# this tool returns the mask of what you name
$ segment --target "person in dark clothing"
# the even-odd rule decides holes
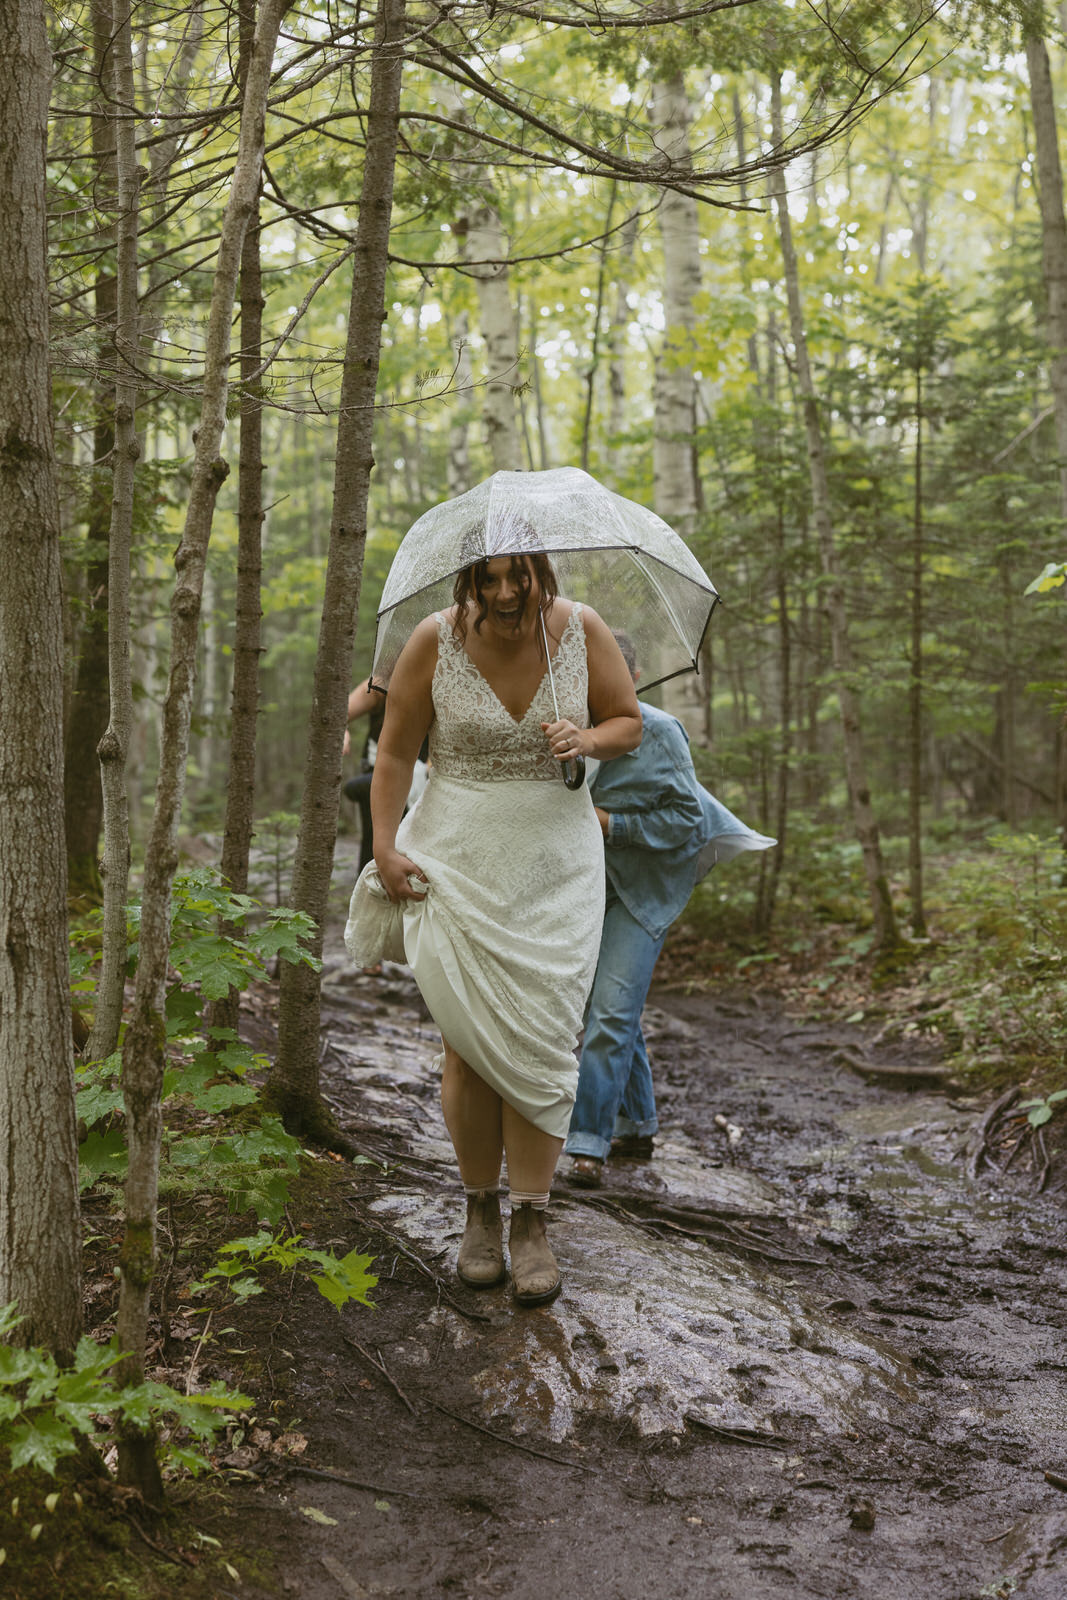
[[[343,784],[342,793],[357,806],[361,822],[360,871],[373,857],[373,833],[370,804],[370,789],[378,741],[385,718],[385,692],[371,688],[369,680],[365,680],[349,694],[347,714],[348,725],[363,717],[368,717],[368,730],[361,750],[360,771]],[[343,754],[347,755],[351,748],[350,736],[346,727]]]

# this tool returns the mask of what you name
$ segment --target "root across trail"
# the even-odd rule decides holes
[[[430,1067],[438,1039],[404,968],[355,975],[337,953],[324,973],[323,1090],[361,1158],[293,1217],[323,1245],[369,1250],[380,1277],[375,1310],[350,1307],[339,1317],[313,1292],[296,1290],[281,1308],[251,1301],[233,1313],[240,1344],[268,1346],[272,1413],[307,1444],[298,1457],[266,1453],[235,1470],[228,1493],[243,1546],[258,1552],[242,1573],[241,1594],[328,1600],[384,1595],[430,1600],[483,1597],[625,1600],[815,1600],[977,1600],[980,1595],[1059,1600],[1067,1594],[1067,1403],[1064,1399],[1067,1231],[1050,1140],[1043,1193],[1023,1157],[1004,1160],[1016,1098],[992,1107],[963,1093],[919,1045],[912,1056],[852,1029],[787,1018],[772,995],[655,995],[645,1020],[659,1091],[661,1129],[651,1161],[609,1161],[600,1190],[569,1188],[563,1161],[548,1217],[565,1289],[553,1306],[523,1312],[503,1287],[475,1294],[453,1272],[464,1209]]]

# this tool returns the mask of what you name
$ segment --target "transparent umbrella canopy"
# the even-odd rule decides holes
[[[396,552],[381,599],[371,682],[386,689],[397,659],[413,629],[425,616],[450,607],[455,574],[479,560],[515,553],[546,553],[556,573],[560,595],[591,605],[612,628],[624,630],[633,641],[641,673],[640,690],[697,667],[700,645],[719,595],[683,539],[652,511],[613,492],[579,468],[560,468],[537,472],[499,471],[462,495],[431,508],[412,525]]]

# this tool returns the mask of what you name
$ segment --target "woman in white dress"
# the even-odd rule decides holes
[[[454,607],[419,623],[393,670],[372,788],[375,863],[389,900],[403,903],[405,952],[444,1042],[442,1106],[467,1196],[467,1221],[457,1263],[460,1277],[471,1286],[491,1286],[505,1276],[499,1196],[502,1157],[506,1155],[511,1205],[509,1244],[514,1293],[521,1305],[545,1304],[560,1291],[560,1273],[545,1234],[544,1212],[575,1095],[577,1069],[574,1050],[598,954],[604,895],[603,840],[588,790],[565,788],[560,765],[580,756],[605,761],[638,746],[642,727],[632,681],[611,630],[593,610],[557,596],[554,572],[545,555],[527,554],[486,559],[458,574]],[[428,733],[431,777],[419,802],[401,823],[414,762]],[[553,662],[559,718],[554,713],[545,660],[544,636]]]

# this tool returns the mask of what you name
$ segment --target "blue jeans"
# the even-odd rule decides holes
[[[598,963],[587,1009],[576,1099],[564,1148],[566,1154],[606,1158],[613,1135],[652,1135],[658,1127],[650,1065],[640,1023],[645,1000],[665,937],[652,938],[631,915],[609,886]]]

